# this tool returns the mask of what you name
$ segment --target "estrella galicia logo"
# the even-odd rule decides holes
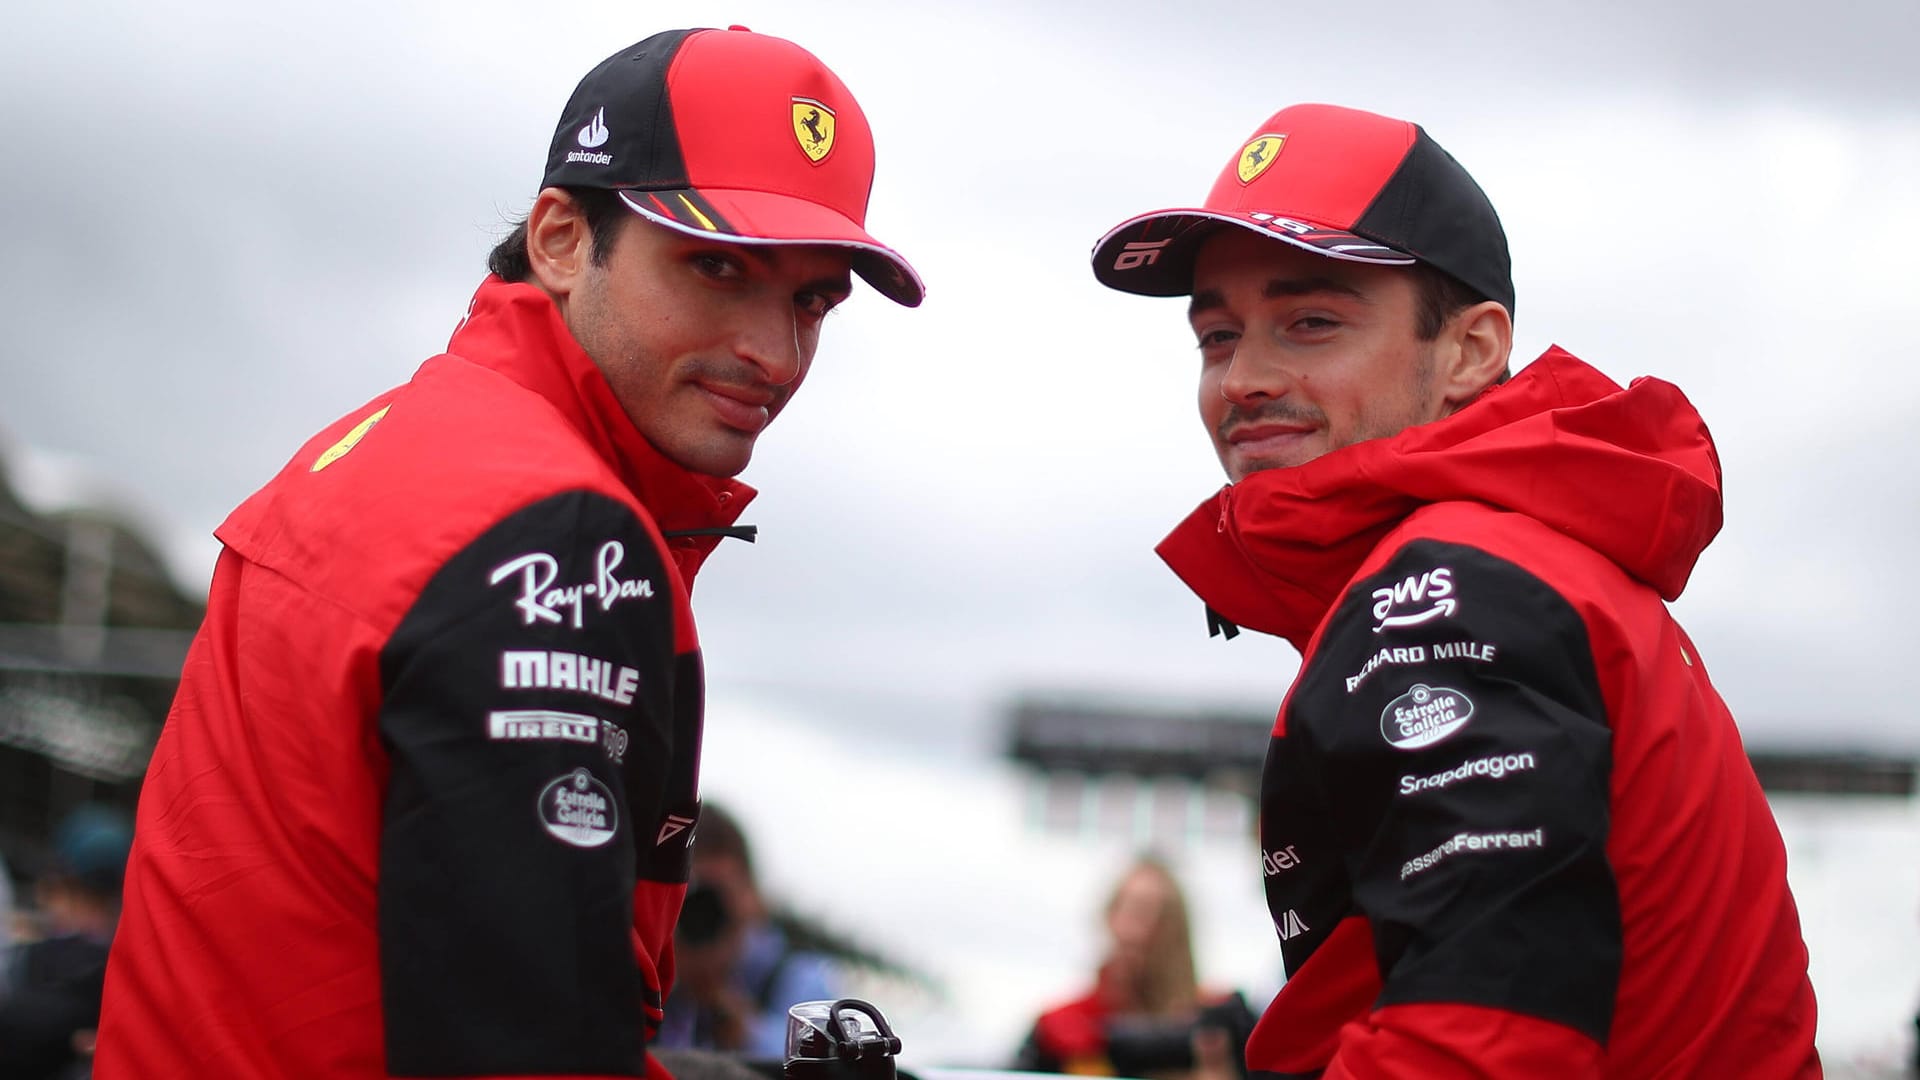
[[[584,848],[600,847],[612,840],[618,828],[618,812],[612,791],[583,767],[548,783],[539,796],[538,808],[542,823],[550,834],[568,844]]]
[[[1415,750],[1438,743],[1464,727],[1474,714],[1474,703],[1462,691],[1416,683],[1407,691],[1387,704],[1381,715],[1381,733],[1388,743],[1398,749]]]

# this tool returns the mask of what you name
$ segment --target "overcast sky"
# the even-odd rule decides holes
[[[553,123],[579,75],[614,49],[669,26],[742,24],[799,41],[835,68],[863,103],[880,142],[871,229],[912,259],[930,286],[925,307],[902,311],[867,290],[830,320],[810,383],[766,438],[750,471],[761,543],[725,547],[701,576],[697,608],[715,682],[857,696],[861,721],[981,732],[982,709],[1029,688],[1273,707],[1296,666],[1289,648],[1271,640],[1207,641],[1198,604],[1150,552],[1159,537],[1222,482],[1193,407],[1197,363],[1178,303],[1109,294],[1087,272],[1091,242],[1131,213],[1199,200],[1224,161],[1270,112],[1293,101],[1330,101],[1417,119],[1477,177],[1503,215],[1516,260],[1518,361],[1558,342],[1619,380],[1652,373],[1683,387],[1717,436],[1726,473],[1726,526],[1676,607],[1753,741],[1920,746],[1906,675],[1920,641],[1913,535],[1920,529],[1920,304],[1911,253],[1920,248],[1920,6],[1909,0],[1807,6],[1769,1],[1310,5],[1193,0],[1184,3],[900,4],[37,4],[10,13],[0,45],[0,305],[0,433],[104,474],[159,532],[186,585],[202,588],[216,550],[210,530],[317,428],[398,381],[444,344],[507,220],[530,205]]]

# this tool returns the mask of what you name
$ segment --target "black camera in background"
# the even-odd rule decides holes
[[[676,941],[683,946],[697,947],[710,944],[722,938],[735,923],[719,890],[710,884],[694,883],[687,890],[675,932]]]

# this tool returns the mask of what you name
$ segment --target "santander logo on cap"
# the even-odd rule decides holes
[[[580,146],[590,149],[596,148],[606,143],[610,134],[604,120],[604,105],[588,123],[579,130],[576,140]]]

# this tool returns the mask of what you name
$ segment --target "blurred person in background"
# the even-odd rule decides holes
[[[1149,212],[1121,223],[1095,244],[1092,269],[1101,283],[1134,294],[1183,298],[1198,354],[1198,414],[1230,481],[1160,544],[1159,553],[1205,603],[1216,631],[1248,627],[1286,638],[1303,657],[1272,728],[1260,800],[1260,871],[1287,978],[1253,1033],[1245,1057],[1255,1073],[1327,1077],[1732,1077],[1785,1080],[1819,1077],[1815,1001],[1781,836],[1727,708],[1668,608],[1722,522],[1720,462],[1703,420],[1675,386],[1647,377],[1623,387],[1557,347],[1509,378],[1514,292],[1506,235],[1489,199],[1456,160],[1415,123],[1317,103],[1279,110],[1233,150],[1203,206]],[[1636,242],[1682,251],[1686,232],[1646,224]]]
[[[704,804],[691,850],[692,861],[689,894],[676,935],[677,980],[668,998],[658,1046],[726,1051],[758,1059],[778,1059],[783,1056],[788,1007],[801,1001],[832,1000],[842,995],[842,975],[831,955],[807,947],[805,930],[787,918],[778,918],[759,887],[748,840],[737,819],[712,802]]]
[[[1196,1063],[1195,1036],[1201,1032],[1200,1064],[1229,1065],[1253,1019],[1239,995],[1203,992],[1196,976],[1187,903],[1172,870],[1156,856],[1141,856],[1130,865],[1117,882],[1103,909],[1108,944],[1093,986],[1077,998],[1048,1009],[1038,1017],[1012,1066],[1018,1070],[1100,1076],[1184,1076]]]
[[[870,128],[851,92],[819,59],[792,42],[739,28],[665,31],[617,52],[584,76],[560,115],[531,212],[499,245],[444,354],[318,434],[225,521],[208,608],[143,785],[123,923],[109,965],[97,1063],[101,1078],[659,1077],[647,1054],[673,974],[671,932],[686,886],[704,720],[701,658],[689,596],[695,574],[723,537],[753,535],[734,523],[754,492],[733,479],[810,371],[827,314],[850,296],[856,273],[889,299],[912,307],[923,295],[913,269],[863,227],[876,164]],[[370,258],[387,238],[368,224]]]
[[[95,1030],[99,1021],[104,976],[120,910],[122,881],[132,835],[132,823],[118,809],[90,804],[73,812],[54,830],[52,863],[34,886],[39,937],[18,943],[4,959],[10,988],[0,993],[0,1080],[78,1080],[89,1075]]]

